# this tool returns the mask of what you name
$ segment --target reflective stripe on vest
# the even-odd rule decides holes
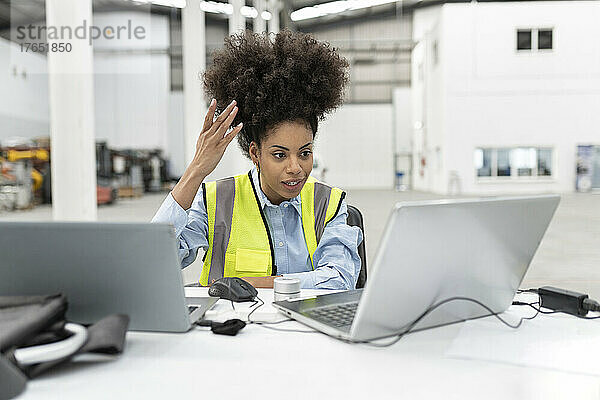
[[[204,258],[204,263],[199,283],[204,286],[224,276],[268,276],[277,274],[275,263],[272,240],[260,202],[250,173],[203,184],[204,199],[208,217],[208,248]],[[337,215],[345,194],[341,189],[332,188],[309,177],[301,192],[302,225],[311,263],[314,269],[313,256],[326,224]]]
[[[312,267],[314,271],[313,255],[322,236],[325,226],[337,213],[341,205],[341,201],[346,194],[340,189],[334,188],[317,181],[314,177],[309,177],[301,192],[301,197],[302,219],[303,229]]]

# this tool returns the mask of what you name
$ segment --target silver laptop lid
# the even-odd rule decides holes
[[[350,335],[353,340],[365,340],[392,335],[401,331],[432,305],[449,297],[462,296],[479,300],[496,312],[503,312],[509,307],[555,211],[560,199],[556,194],[547,196],[431,201],[398,204],[393,210],[387,226],[353,323]],[[490,314],[479,306],[470,302],[454,301],[438,308],[416,325],[414,329],[422,329]]]
[[[69,320],[82,323],[94,322],[109,314],[123,313],[130,315],[130,329],[157,331],[187,331],[190,327],[190,323],[173,229],[168,225],[158,224],[39,222],[34,223],[18,222],[1,222],[0,227],[0,295],[18,295],[64,293],[68,297],[69,307],[67,315]]]

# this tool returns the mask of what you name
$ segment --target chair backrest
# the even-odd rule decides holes
[[[363,239],[358,248],[359,256],[361,260],[361,268],[357,282],[356,288],[364,288],[367,278],[367,263],[365,243],[365,231],[363,221],[363,217],[360,211],[355,207],[351,205],[347,206],[348,211],[347,224],[351,226],[358,226],[362,231],[363,235]]]

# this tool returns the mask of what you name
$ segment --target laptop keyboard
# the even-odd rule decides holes
[[[341,327],[351,325],[355,315],[358,304],[357,302],[321,307],[306,311],[305,314],[319,321],[335,327]]]

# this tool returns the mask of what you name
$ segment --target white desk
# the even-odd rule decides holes
[[[578,399],[600,399],[600,378],[596,376],[555,371],[545,368],[532,368],[495,362],[450,358],[445,355],[464,324],[460,323],[408,335],[392,347],[384,348],[347,344],[318,333],[301,333],[273,331],[260,326],[248,325],[235,337],[216,335],[202,328],[183,334],[128,332],[125,352],[118,358],[99,361],[80,361],[61,367],[30,382],[26,391],[19,399],[198,399],[284,399],[335,399],[358,398],[373,400],[382,398],[405,399]],[[253,319],[278,318],[273,308],[267,304],[253,315]],[[231,317],[231,303],[221,299],[215,306],[221,317]],[[540,316],[538,322],[551,319],[560,324],[570,324],[570,317]],[[309,329],[295,322],[286,322],[275,326],[282,329]],[[267,302],[272,301],[272,290],[260,290],[260,297]],[[519,312],[529,314],[525,307],[519,307]],[[597,327],[600,321],[585,321]],[[303,291],[303,295],[310,295],[312,291]]]

